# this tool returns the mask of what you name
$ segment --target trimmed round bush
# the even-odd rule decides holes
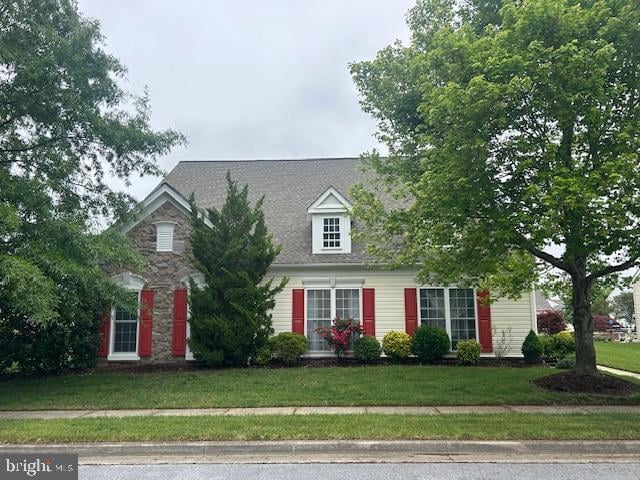
[[[412,353],[416,355],[421,361],[432,363],[442,360],[449,351],[451,345],[449,337],[444,329],[422,325],[416,329],[412,338]]]
[[[365,363],[369,363],[377,361],[380,357],[382,349],[378,340],[373,336],[363,336],[354,342],[353,355],[354,358]]]
[[[299,362],[300,358],[307,350],[307,340],[305,336],[296,333],[288,332],[283,332],[269,339],[269,343],[274,357],[286,365],[293,365]]]
[[[521,350],[524,356],[525,363],[534,364],[540,363],[542,352],[543,354],[543,347],[541,342],[536,333],[532,329],[524,340]]]
[[[457,350],[456,356],[461,365],[474,365],[479,362],[481,349],[480,343],[473,339],[469,339],[471,340],[459,341],[456,346]]]
[[[382,348],[385,354],[392,360],[402,360],[408,358],[411,352],[411,338],[406,332],[390,331],[383,337]]]
[[[558,361],[572,354],[574,354],[576,349],[575,344],[575,336],[570,332],[562,332],[551,335],[541,335],[539,338],[543,347],[543,353],[546,360],[553,361]]]

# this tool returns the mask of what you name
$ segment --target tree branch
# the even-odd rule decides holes
[[[638,257],[634,257],[624,262],[616,265],[611,265],[596,271],[592,273],[587,277],[587,281],[592,282],[597,278],[613,273],[625,270],[638,265]]]
[[[0,148],[0,153],[18,153],[33,150],[47,145],[58,141],[62,139],[62,137],[53,137],[42,142],[24,147],[11,149],[4,149]],[[7,160],[2,160],[1,163],[10,163],[13,161]]]
[[[536,247],[531,245],[524,247],[533,255],[547,262],[560,269],[568,272],[569,270],[567,265],[563,261],[556,257],[548,253],[543,251]]]

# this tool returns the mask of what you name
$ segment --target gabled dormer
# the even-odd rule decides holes
[[[308,209],[308,213],[312,215],[312,254],[330,254],[351,253],[351,222],[349,213],[352,207],[349,201],[333,187],[329,187]]]

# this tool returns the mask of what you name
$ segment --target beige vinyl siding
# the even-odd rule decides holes
[[[521,350],[522,344],[531,329],[535,329],[535,324],[532,317],[535,307],[532,303],[532,294],[525,294],[519,300],[504,299],[500,299],[494,302],[491,306],[492,332],[494,350],[494,354],[501,343],[502,331],[506,334],[510,333],[510,341],[507,345],[508,348],[505,356],[522,356]]]
[[[272,268],[272,276],[277,283],[283,276],[289,277],[289,282],[283,291],[276,297],[276,305],[272,313],[273,327],[276,333],[292,330],[292,298],[291,289],[304,287],[303,280],[328,278],[363,279],[363,288],[375,288],[375,322],[376,336],[380,341],[388,331],[405,331],[404,288],[417,288],[414,271],[407,270],[391,271],[374,270],[361,267],[308,267],[306,268]],[[505,299],[498,300],[491,305],[492,325],[494,332],[494,351],[501,329],[507,330],[511,326],[511,344],[508,352],[508,356],[521,356],[520,348],[524,339],[532,327],[532,303],[530,294],[525,294],[522,298],[516,301]]]

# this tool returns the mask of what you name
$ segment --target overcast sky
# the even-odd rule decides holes
[[[120,59],[129,69],[125,90],[140,94],[145,84],[149,87],[153,111],[152,124],[154,128],[175,128],[187,135],[190,143],[160,160],[161,167],[168,171],[180,160],[319,157],[332,156],[355,156],[372,148],[381,148],[373,137],[375,125],[372,119],[360,110],[357,93],[348,72],[348,62],[374,58],[377,51],[397,39],[406,40],[409,32],[403,19],[415,0],[186,0],[79,0],[79,8],[85,15],[100,20],[108,51]],[[140,200],[160,181],[156,178],[136,179],[127,190]]]

